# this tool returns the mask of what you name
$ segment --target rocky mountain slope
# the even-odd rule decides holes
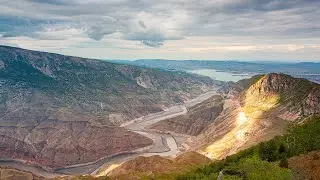
[[[95,161],[105,156],[128,151],[132,151],[138,148],[145,147],[152,144],[152,140],[119,127],[121,123],[147,114],[161,111],[165,108],[196,96],[211,89],[217,82],[205,77],[191,75],[183,73],[144,68],[128,65],[115,64],[97,60],[86,59],[49,53],[32,51],[4,46],[0,46],[0,158],[21,160],[27,163],[42,165],[51,169]]]
[[[290,76],[283,74],[268,74],[252,85],[250,87],[241,98],[242,98],[242,106],[246,107],[245,111],[252,111],[256,109],[254,108],[271,110],[271,108],[277,109],[276,111],[277,115],[283,119],[293,121],[302,119],[311,115],[320,113],[320,85],[309,81],[304,79],[294,78]]]
[[[206,130],[197,137],[193,139],[193,147],[202,149],[202,152],[213,158],[220,159],[253,145],[259,142],[270,139],[275,136],[285,133],[288,125],[294,123],[298,123],[302,121],[307,117],[320,113],[320,85],[304,79],[294,78],[290,76],[282,74],[276,74],[272,73],[264,76],[256,76],[251,79],[239,82],[230,86],[227,94],[227,98],[224,103],[224,109],[216,119],[206,129]]]

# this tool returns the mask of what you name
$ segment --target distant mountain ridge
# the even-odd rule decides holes
[[[242,74],[240,73],[258,74],[279,73],[283,73],[291,75],[295,77],[303,78],[308,79],[312,81],[320,83],[320,73],[319,75],[320,63],[318,62],[283,62],[275,61],[271,62],[259,61],[250,61],[220,60],[174,60],[152,59],[140,59],[142,60],[128,61],[123,61],[119,60],[115,61],[110,61],[112,62],[130,64],[145,67],[159,68],[173,70],[178,70],[187,71],[203,69],[211,69],[224,72],[235,73]]]

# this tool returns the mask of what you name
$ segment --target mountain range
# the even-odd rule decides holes
[[[170,72],[157,69],[143,68],[131,65],[120,65],[102,61],[72,57],[49,53],[32,51],[0,45],[0,158],[5,159],[19,160],[29,164],[33,164],[52,169],[92,162],[104,157],[124,152],[129,152],[152,144],[152,140],[143,136],[120,127],[121,124],[138,117],[157,112],[176,104],[192,98],[207,91],[221,83],[208,78],[181,72]]]
[[[191,62],[142,61],[138,63],[124,64],[27,50],[0,45],[0,160],[5,161],[16,161],[29,165],[38,166],[49,172],[56,172],[60,169],[76,167],[93,163],[110,156],[110,164],[106,163],[94,171],[90,171],[92,176],[67,176],[59,178],[92,179],[96,178],[105,179],[215,179],[222,176],[235,179],[261,177],[261,173],[265,173],[277,179],[302,176],[307,172],[313,177],[319,177],[308,163],[318,163],[318,147],[320,106],[320,85],[312,81],[280,73],[271,73],[258,75],[235,82],[223,82],[214,80],[208,77],[188,73],[185,69],[204,68],[217,68],[219,63],[222,70],[226,62]],[[0,177],[12,179],[12,174],[17,173],[19,177],[29,179],[42,177],[2,166]],[[308,169],[292,165],[300,159],[306,159]],[[306,63],[301,66],[300,70],[307,66],[310,72],[315,69]],[[227,71],[232,71],[237,62],[232,62]],[[254,63],[248,63],[248,67],[257,67]],[[276,165],[277,161],[281,161],[281,166]],[[201,101],[191,101],[200,97]],[[295,68],[289,64],[289,69]]]
[[[230,60],[226,61],[218,60],[214,60],[210,61],[206,60],[178,60],[144,59],[131,61],[117,60],[109,60],[109,61],[122,64],[128,64],[137,65],[143,67],[160,68],[170,70],[175,70],[182,71],[193,72],[197,70],[211,70],[231,73],[235,75],[240,74],[251,74],[255,75],[259,74],[278,73],[283,73],[299,78],[304,78],[315,82],[320,83],[320,76],[319,71],[320,67],[320,63],[316,62],[302,62],[268,61],[242,61]]]

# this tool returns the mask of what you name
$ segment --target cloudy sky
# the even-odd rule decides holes
[[[320,0],[130,0],[0,0],[0,44],[20,47],[24,48],[92,58],[115,59],[129,59],[150,58],[173,59],[242,60],[299,60],[320,61]]]

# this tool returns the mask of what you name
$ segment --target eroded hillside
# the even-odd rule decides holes
[[[110,155],[134,150],[151,145],[152,141],[146,137],[119,127],[120,124],[141,116],[161,111],[165,108],[192,98],[211,89],[217,83],[208,78],[177,72],[170,72],[127,65],[115,64],[97,60],[92,60],[49,53],[32,51],[4,46],[0,46],[0,144],[0,158],[22,160],[27,163],[36,164],[51,168],[62,167],[91,162]]]

